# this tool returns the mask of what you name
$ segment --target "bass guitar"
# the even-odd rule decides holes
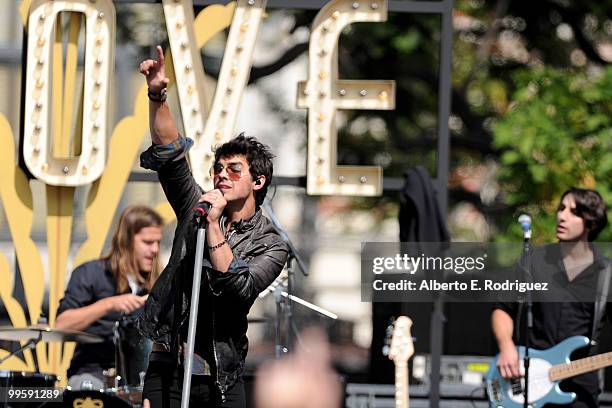
[[[588,338],[583,336],[573,336],[563,341],[554,347],[544,350],[529,349],[530,362],[529,381],[529,405],[533,408],[539,408],[548,403],[555,404],[570,404],[577,396],[572,392],[565,392],[560,389],[559,384],[562,380],[593,371],[612,365],[612,352],[605,353],[572,361],[568,358],[575,350],[587,346],[590,342]],[[507,380],[502,377],[496,365],[499,354],[493,361],[487,375],[486,384],[491,408],[522,408],[524,404],[524,378]],[[517,348],[522,368],[525,348],[521,346]]]

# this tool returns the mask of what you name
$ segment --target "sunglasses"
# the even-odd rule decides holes
[[[212,166],[211,171],[211,175],[217,176],[222,173],[225,168],[227,173],[230,180],[235,181],[239,180],[242,176],[243,167],[241,163],[230,163],[226,166],[224,166],[220,163],[217,163]]]

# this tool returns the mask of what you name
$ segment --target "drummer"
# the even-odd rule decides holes
[[[74,391],[83,388],[100,389],[105,387],[105,376],[104,371],[115,366],[115,352],[113,342],[114,323],[126,315],[138,313],[161,270],[158,260],[163,221],[158,213],[146,206],[129,206],[122,212],[117,228],[113,234],[110,252],[102,258],[84,263],[73,271],[57,312],[56,328],[82,331],[101,336],[105,341],[95,344],[77,344],[68,372],[68,384]]]

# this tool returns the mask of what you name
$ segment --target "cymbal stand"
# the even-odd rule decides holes
[[[265,290],[259,295],[260,299],[264,297],[269,293],[273,292],[276,305],[275,330],[275,354],[276,358],[280,358],[282,354],[288,352],[289,345],[292,344],[292,334],[295,334],[297,341],[300,341],[299,335],[293,320],[292,302],[298,303],[316,312],[333,319],[339,318],[335,314],[293,295],[294,269],[294,261],[304,276],[309,276],[308,271],[301,258],[297,249],[291,240],[272,209],[267,199],[262,206],[266,211],[269,218],[276,228],[280,235],[287,245],[289,249],[287,264],[287,277],[283,278],[279,277]],[[283,321],[286,329],[285,347],[283,344],[281,332],[281,328]],[[282,290],[286,287],[286,291]]]
[[[39,333],[39,337],[36,339],[31,339],[23,346],[18,349],[19,350],[14,351],[2,358],[0,358],[0,364],[1,364],[10,358],[20,353],[21,353],[27,349],[31,350],[35,348],[38,343],[42,340],[42,333]]]

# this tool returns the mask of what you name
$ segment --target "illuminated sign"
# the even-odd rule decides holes
[[[355,22],[380,22],[386,20],[387,12],[386,2],[377,0],[365,2],[342,0],[334,0],[327,4],[318,14],[314,22],[310,41],[309,56],[308,81],[299,83],[298,90],[298,106],[308,109],[307,194],[332,195],[374,196],[382,194],[382,171],[381,167],[351,166],[337,166],[337,132],[335,118],[338,109],[368,109],[373,110],[394,109],[395,101],[395,81],[358,81],[338,80],[338,65],[337,51],[339,35],[346,26]]]
[[[7,309],[13,325],[21,327],[34,323],[40,314],[47,288],[49,295],[49,325],[55,325],[55,313],[64,287],[71,244],[75,186],[91,184],[84,216],[88,239],[78,248],[73,260],[74,265],[99,257],[148,127],[148,101],[144,78],[134,99],[133,110],[111,130],[109,121],[111,77],[114,65],[115,10],[112,0],[23,0],[20,9],[28,30],[27,59],[25,73],[24,114],[22,154],[29,172],[46,184],[48,263],[43,265],[43,258],[31,237],[34,212],[32,187],[14,155],[14,133],[4,115],[0,112],[0,141],[9,153],[0,163],[0,196],[17,257],[27,304],[23,306],[13,298],[13,271],[6,257],[0,252],[0,299]],[[203,188],[210,187],[209,169],[212,163],[211,149],[232,137],[243,91],[248,82],[256,36],[265,13],[266,0],[245,0],[207,7],[194,18],[192,0],[163,0],[171,53],[167,73],[177,88],[185,134],[196,141],[189,155],[194,175]],[[335,120],[336,112],[342,109],[393,109],[395,97],[394,81],[351,81],[338,79],[337,58],[338,39],[344,27],[355,22],[380,22],[386,19],[386,2],[382,0],[358,1],[333,0],[322,9],[313,24],[307,81],[298,85],[298,105],[308,109],[307,193],[312,194],[359,195],[369,196],[381,194],[381,169],[377,167],[338,166],[336,158],[337,140]],[[24,359],[12,358],[2,364],[2,369],[64,373],[69,365],[75,343],[46,345],[41,343],[37,346],[36,363],[30,350],[24,351]],[[230,27],[226,50],[212,102],[207,96],[200,50],[211,37]],[[82,97],[76,101],[79,41],[81,30],[85,35]],[[167,202],[156,206],[168,223],[174,215]],[[73,122],[78,124],[72,138]],[[68,17],[68,25],[59,24]],[[45,275],[50,283],[46,288]]]
[[[99,178],[105,168],[106,141],[108,130],[109,85],[114,64],[113,54],[114,50],[115,18],[114,6],[110,0],[101,0],[94,2],[87,0],[67,0],[63,1],[34,1],[31,6],[28,25],[29,32],[26,75],[25,108],[23,155],[29,171],[39,179],[50,185],[63,186],[75,186],[88,184]],[[83,117],[77,132],[80,136],[81,154],[76,157],[70,155],[62,146],[70,139],[70,120],[74,104],[54,103],[62,100],[61,91],[67,99],[74,93],[76,70],[68,70],[64,79],[62,65],[63,52],[61,38],[55,34],[60,30],[58,17],[61,12],[81,13],[85,20],[85,57],[83,93],[81,109]],[[76,42],[78,38],[73,37],[67,54],[68,60],[76,58]],[[62,82],[66,84],[65,91],[61,86]],[[53,126],[63,122],[63,126]]]

